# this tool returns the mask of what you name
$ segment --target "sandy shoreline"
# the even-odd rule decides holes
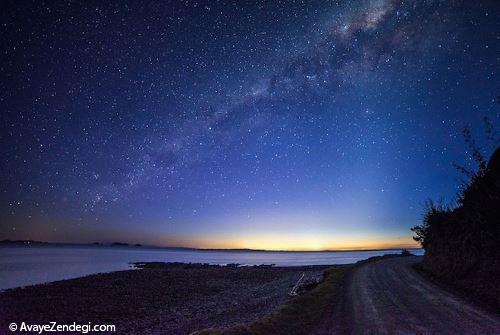
[[[0,293],[0,330],[4,333],[11,322],[40,324],[55,321],[62,324],[75,322],[83,324],[115,324],[119,334],[133,333],[150,334],[160,333],[183,334],[209,327],[218,327],[250,322],[269,314],[275,309],[288,301],[287,293],[304,272],[307,278],[320,277],[327,266],[285,267],[254,266],[246,267],[169,263],[149,263],[146,268],[94,275],[73,279],[9,290]]]

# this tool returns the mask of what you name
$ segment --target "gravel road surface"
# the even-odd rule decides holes
[[[500,318],[466,302],[460,298],[438,287],[419,274],[412,266],[421,260],[421,257],[412,256],[385,259],[365,264],[352,271],[347,277],[331,322],[328,327],[323,327],[320,333],[347,334],[500,334]]]

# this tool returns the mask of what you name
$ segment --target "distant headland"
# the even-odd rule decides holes
[[[417,250],[422,249],[417,247],[409,248],[402,247],[386,248],[382,248],[376,249],[372,248],[362,249],[335,249],[313,250],[270,250],[262,249],[240,248],[200,248],[176,246],[163,246],[149,245],[137,243],[113,242],[72,243],[54,242],[31,240],[12,240],[6,239],[0,241],[0,246],[41,246],[64,247],[129,247],[153,249],[176,250],[214,251],[246,252],[325,252],[351,252],[368,251],[391,250],[399,250],[403,249],[408,250]]]

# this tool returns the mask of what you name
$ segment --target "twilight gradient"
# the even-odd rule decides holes
[[[498,126],[499,106],[494,99],[499,95],[500,11],[499,1],[313,1],[154,1],[150,2],[48,1],[9,1],[2,12],[1,113],[1,187],[0,238],[72,242],[117,241],[163,245],[214,248],[253,248],[306,250],[414,246],[409,228],[419,222],[423,203],[428,197],[452,199],[461,176],[453,170],[452,163],[471,165],[460,133],[468,123],[488,155],[492,150],[482,142],[482,119],[485,115]]]

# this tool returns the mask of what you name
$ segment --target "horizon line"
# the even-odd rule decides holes
[[[15,240],[5,239],[0,241],[0,245],[9,243],[16,244],[43,244],[85,246],[92,246],[133,247],[138,247],[162,249],[184,249],[204,251],[244,251],[267,252],[340,252],[363,251],[380,251],[387,250],[406,249],[411,250],[422,249],[422,246],[400,246],[377,248],[350,248],[328,249],[264,249],[242,248],[202,248],[182,246],[163,246],[138,243],[118,242],[119,241],[111,242],[65,242],[41,241],[28,239],[24,240]]]

